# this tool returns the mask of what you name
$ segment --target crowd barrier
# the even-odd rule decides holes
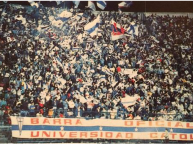
[[[134,120],[130,120],[96,119],[74,118],[57,118],[35,117],[31,117],[11,116],[11,122],[12,137],[28,139],[28,138],[37,139],[41,138],[65,139],[94,139],[131,140],[146,140],[144,139],[151,140],[162,140],[167,139],[171,140],[192,141],[193,139],[193,122],[171,121],[152,121]]]
[[[103,143],[107,142],[118,143],[165,143],[165,130],[167,129],[170,137],[169,140],[170,143],[189,142],[193,140],[193,116],[189,116],[188,120],[184,115],[181,120],[176,121],[170,120],[157,120],[161,116],[171,116],[176,116],[176,114],[156,114],[155,116],[147,120],[121,119],[107,119],[103,118],[81,117],[58,118],[38,117],[29,117],[15,116],[11,116],[11,124],[7,123],[7,119],[0,119],[0,127],[7,128],[7,131],[10,136],[8,141],[14,143],[52,143],[90,143],[88,142],[97,143]],[[100,112],[103,113],[109,114],[109,112]],[[145,138],[139,138],[143,136]]]

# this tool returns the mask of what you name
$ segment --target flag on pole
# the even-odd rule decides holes
[[[85,30],[93,37],[95,35],[97,35],[98,27],[100,23],[100,16],[98,16],[95,20],[85,25],[84,30]]]
[[[39,4],[33,1],[28,1],[32,7],[34,6],[38,8],[39,8]]]
[[[96,8],[94,2],[90,1],[88,1],[88,8],[93,9],[91,10],[96,11]]]
[[[140,96],[136,94],[132,97],[126,94],[125,97],[126,98],[121,98],[121,103],[126,107],[134,105],[136,102],[140,97]]]
[[[58,55],[55,59],[58,65],[63,68],[62,60],[61,60],[59,56]]]
[[[80,1],[73,1],[74,5],[75,5],[74,8],[78,8]]]
[[[56,22],[58,20],[65,21],[69,19],[72,15],[72,13],[67,11],[63,11],[61,14],[60,13],[56,19],[55,17]]]
[[[59,17],[64,17],[68,18],[72,16],[72,13],[67,11],[63,11],[60,15],[59,13]]]
[[[118,4],[118,8],[127,8],[131,6],[132,5],[132,1],[126,1],[122,2]]]
[[[111,22],[112,33],[111,31],[112,41],[117,40],[123,38],[125,38],[124,32],[125,34],[125,30],[120,24],[116,23],[113,19]]]
[[[60,5],[62,2],[63,1],[56,1],[57,5]]]
[[[68,22],[71,22],[71,25],[75,25],[83,16],[83,13],[77,13],[75,16],[71,17],[70,21]]]
[[[76,20],[80,20],[81,18],[82,16],[83,18],[83,13],[78,13],[75,18]]]
[[[138,26],[133,22],[131,22],[130,26],[127,30],[128,34],[134,35],[138,36]]]
[[[97,1],[97,5],[100,9],[104,10],[107,5],[105,1]]]

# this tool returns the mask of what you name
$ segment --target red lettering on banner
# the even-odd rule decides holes
[[[164,122],[162,121],[156,121],[156,126],[160,127],[164,127]],[[160,123],[161,123],[161,124],[160,125]]]
[[[39,119],[37,118],[31,118],[31,124],[39,124]]]
[[[59,132],[60,136],[60,137],[64,137],[66,133],[67,132]],[[63,134],[62,135],[62,133],[63,133]]]
[[[180,134],[180,139],[186,139],[187,141],[187,134]]]
[[[82,123],[79,118],[76,122],[76,125],[82,125]]]
[[[105,135],[105,137],[110,138],[114,137],[113,136],[113,133],[111,132],[106,132]]]
[[[77,132],[70,132],[69,135],[70,138],[77,138]]]
[[[125,126],[133,126],[133,121],[125,121]]]
[[[176,127],[182,127],[183,129],[183,126],[181,122],[177,122],[175,126]]]
[[[122,138],[122,134],[120,133],[119,132],[116,136],[116,138]]]
[[[171,127],[171,122],[166,122],[168,123],[167,126],[167,127]]]
[[[134,133],[130,132],[124,132],[126,133],[119,132],[115,132],[111,131],[107,132],[99,131],[90,131],[88,132],[84,131],[80,132],[72,131],[67,132],[58,130],[58,131],[53,130],[49,131],[45,129],[40,130],[36,129],[38,130],[34,131],[29,130],[29,134],[25,134],[27,135],[24,137],[33,138],[69,138],[73,139],[78,138],[102,138],[113,139],[111,138],[120,139],[134,139],[135,135]],[[193,141],[193,132],[189,134],[185,133],[182,131],[180,129],[185,128],[189,129],[193,129],[193,122],[190,122],[184,123],[180,121],[176,122],[168,121],[148,121],[134,120],[136,121],[130,120],[125,120],[125,121],[121,123],[126,127],[141,127],[143,126],[149,128],[147,127],[157,128],[155,127],[174,128],[179,128],[179,132],[180,133],[174,133],[170,132],[169,135],[170,135],[170,139],[175,140],[189,140]],[[38,125],[43,125],[41,126],[50,125],[58,125],[58,127],[63,126],[67,126],[74,125],[78,126],[87,125],[87,122],[82,122],[82,119],[72,119],[66,118],[68,119],[56,118],[29,118],[29,125],[35,126]],[[165,133],[163,132],[157,133],[159,132],[148,132],[145,137],[139,137],[139,139],[143,138],[156,139],[165,139]],[[142,131],[144,135],[146,133]],[[94,124],[90,124],[93,125],[94,127]]]
[[[44,119],[43,124],[50,124],[49,120],[48,119]]]
[[[137,126],[140,126],[140,124],[145,124],[145,121],[137,121]]]
[[[192,134],[190,134],[190,138],[192,141],[193,137]]]
[[[173,133],[170,135],[172,135],[172,139],[175,139],[175,135],[178,135]]]
[[[96,132],[91,132],[90,137],[98,137],[98,133]]]
[[[49,134],[45,131],[42,131],[42,138],[45,134],[45,137],[50,137],[50,131]]]
[[[80,137],[84,137],[87,138],[87,132],[80,132]]]
[[[157,137],[157,133],[150,133],[150,138],[152,139],[156,139]]]
[[[70,126],[72,123],[70,119],[65,119],[64,122],[65,125],[69,124]]]
[[[53,124],[58,124],[56,123],[61,124],[61,120],[59,119],[54,119],[53,122]]]
[[[133,138],[133,133],[126,133],[126,138],[131,139]]]
[[[35,136],[34,133],[35,131],[32,131],[31,133],[31,137],[39,137],[39,131],[36,131],[36,132]]]
[[[193,128],[193,126],[189,125],[192,123],[186,123],[186,127],[189,128]]]

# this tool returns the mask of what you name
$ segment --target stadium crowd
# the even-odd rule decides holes
[[[1,11],[0,28],[0,119],[5,119],[12,115],[47,117],[79,117],[117,119],[168,120],[182,120],[182,118],[190,118],[193,114],[193,75],[193,46],[192,42],[193,38],[193,19],[181,16],[177,17],[168,15],[162,16],[154,15],[146,16],[144,20],[139,19],[138,15],[116,12],[99,12],[100,17],[102,22],[99,26],[99,32],[97,36],[92,37],[84,31],[84,26],[93,20],[98,16],[90,11],[84,11],[77,9],[69,10],[73,13],[73,17],[64,22],[60,20],[56,22],[55,18],[64,10],[57,8],[50,8],[40,5],[39,8],[33,7],[31,11],[25,8],[17,8],[8,4]],[[128,35],[124,38],[113,41],[111,39],[111,25],[110,23],[112,19],[123,26],[126,31],[132,21],[138,25],[138,35]],[[132,97],[138,96],[134,104],[127,106],[121,100],[128,96]],[[123,73],[127,69],[132,69],[137,71],[137,75],[132,77],[128,74]],[[76,15],[80,13],[84,13],[77,19]]]

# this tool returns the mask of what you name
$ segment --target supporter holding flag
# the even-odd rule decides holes
[[[60,14],[59,14],[57,18],[55,18],[56,22],[58,20],[64,21],[67,21],[72,15],[72,13],[67,11],[64,11]]]
[[[123,38],[125,38],[124,32],[125,34],[125,30],[120,24],[116,23],[113,19],[111,22],[112,34],[111,32],[112,40],[112,41],[117,40]]]
[[[39,8],[39,4],[33,1],[28,1],[32,7],[36,7]]]
[[[61,58],[60,58],[58,55],[55,59],[58,65],[63,68],[63,66]]]
[[[63,1],[56,1],[57,5],[60,5],[62,2]]]
[[[83,13],[77,13],[76,15],[71,18],[72,23],[76,23],[78,21],[83,17]]]
[[[97,5],[100,9],[104,10],[107,5],[105,1],[97,1]]]
[[[182,111],[182,113],[172,117],[163,114],[156,119],[161,120],[171,120],[180,121],[185,115],[193,115],[193,103],[191,86],[193,86],[191,73],[192,63],[191,59],[192,37],[192,26],[191,19],[184,17],[175,17],[166,16],[162,20],[159,15],[149,15],[146,19],[148,25],[144,25],[143,21],[137,18],[135,14],[128,15],[124,13],[110,12],[101,12],[98,17],[89,11],[76,10],[72,13],[56,8],[45,8],[40,5],[38,9],[36,6],[30,8],[33,11],[30,18],[29,14],[25,13],[25,9],[4,9],[2,16],[7,19],[0,20],[2,25],[2,33],[0,37],[1,54],[0,59],[0,105],[8,116],[21,113],[25,110],[30,117],[40,116],[57,117],[60,113],[60,117],[87,117],[89,112],[95,118],[102,118],[131,119],[135,118],[144,120],[153,119],[154,110],[162,114],[168,113],[175,114]],[[60,20],[56,21],[54,16],[58,17],[63,14],[68,18],[64,23]],[[176,18],[180,20],[185,26],[177,24]],[[100,33],[96,39],[90,37]],[[138,26],[141,31],[138,36]],[[166,34],[168,39],[163,39]],[[185,61],[179,61],[181,57]],[[33,33],[35,29],[38,34]],[[109,113],[104,115],[103,111]],[[130,37],[124,37],[129,34]],[[13,110],[8,112],[9,108]],[[36,24],[32,23],[36,20]]]
[[[85,25],[84,30],[86,30],[90,35],[90,36],[94,37],[92,36],[97,35],[98,28],[101,20],[100,21],[100,16],[98,16],[95,20]]]
[[[138,27],[136,23],[132,22],[131,21],[130,26],[127,30],[128,34],[130,34],[138,36]]]
[[[130,96],[126,94],[124,99],[123,97],[121,100],[122,104],[126,107],[135,105],[138,99],[139,101],[140,97],[140,96],[136,94],[134,96]]]
[[[118,7],[119,9],[123,8],[127,8],[131,6],[132,5],[132,1],[125,1],[120,3],[119,2]]]
[[[74,5],[74,8],[78,8],[80,1],[73,1]]]
[[[88,8],[89,8],[94,11],[96,11],[96,9],[95,5],[93,1],[88,1]]]

